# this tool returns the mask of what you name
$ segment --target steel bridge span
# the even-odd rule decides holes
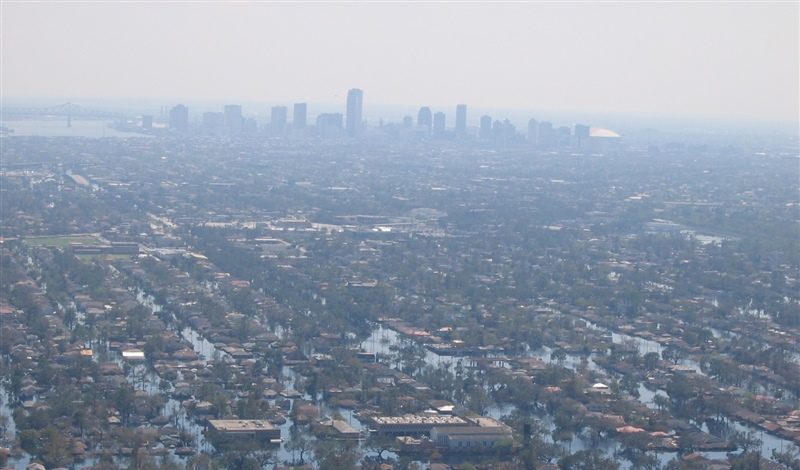
[[[65,103],[60,105],[45,107],[13,107],[5,106],[0,109],[0,117],[4,120],[11,118],[29,118],[33,117],[52,118],[56,117],[61,118],[66,118],[67,127],[71,127],[71,122],[73,118],[90,120],[101,119],[123,119],[125,114],[90,108],[71,103]]]

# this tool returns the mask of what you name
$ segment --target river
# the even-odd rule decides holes
[[[67,126],[66,119],[61,119],[57,120],[26,120],[14,121],[10,120],[0,122],[0,125],[13,129],[13,133],[8,134],[5,138],[12,138],[16,136],[66,137],[89,137],[93,138],[116,137],[150,137],[143,134],[122,132],[109,127],[109,122],[97,120],[81,120],[73,119],[71,123],[71,128]]]

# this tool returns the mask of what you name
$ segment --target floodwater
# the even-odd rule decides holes
[[[396,331],[382,325],[378,326],[367,339],[362,342],[360,346],[365,352],[387,355],[393,354],[390,348],[392,345],[397,346],[414,341],[406,338]],[[426,348],[424,359],[427,365],[438,367],[443,365],[448,368],[456,362],[459,358],[452,356],[445,356],[434,353]]]

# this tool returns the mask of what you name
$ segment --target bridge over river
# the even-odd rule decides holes
[[[66,120],[67,127],[71,127],[73,118],[83,120],[115,120],[124,119],[124,114],[107,110],[90,108],[68,102],[60,105],[41,107],[23,107],[3,106],[0,110],[0,120],[14,120],[43,119],[50,120],[58,118],[62,118]]]

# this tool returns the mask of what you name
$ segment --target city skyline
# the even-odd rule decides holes
[[[737,136],[743,132],[757,135],[796,134],[796,123],[788,122],[752,121],[732,119],[674,118],[652,115],[636,115],[620,113],[572,113],[568,111],[485,108],[476,108],[463,103],[440,106],[387,106],[370,102],[364,108],[363,89],[349,89],[361,97],[358,101],[358,137],[370,128],[387,125],[419,126],[419,111],[430,112],[430,126],[423,124],[429,135],[437,134],[439,138],[443,137],[441,132],[435,132],[434,114],[444,115],[447,124],[445,128],[452,137],[463,138],[468,130],[480,132],[482,118],[487,116],[492,118],[488,126],[490,130],[496,124],[506,123],[515,128],[528,129],[520,134],[530,134],[530,121],[540,119],[545,124],[571,128],[590,122],[598,129],[613,129],[622,133],[663,132],[671,133],[696,132],[711,135]],[[267,128],[270,135],[279,136],[289,129],[289,105],[292,105],[291,126],[295,131],[306,127],[306,123],[313,127],[340,128],[348,135],[346,116],[349,103],[316,103],[287,99],[271,102],[213,102],[201,99],[176,103],[160,102],[90,101],[88,106],[76,106],[97,113],[111,112],[119,116],[138,119],[142,127],[150,128],[155,123],[169,124],[172,119],[171,112],[176,107],[184,106],[186,123],[181,125],[204,129],[216,133],[237,134],[239,129],[252,133],[258,128]],[[73,101],[63,105],[49,106],[59,100],[34,99],[30,100],[4,100],[3,109],[10,111],[9,120],[21,110],[56,109],[75,105]],[[225,110],[236,113],[234,129],[226,129]],[[285,121],[272,126],[276,116],[285,115]]]
[[[303,100],[312,103],[343,101],[347,89],[356,82],[369,93],[371,103],[392,106],[422,102],[435,110],[451,103],[469,103],[471,109],[494,108],[657,115],[666,117],[719,118],[797,122],[798,81],[797,4],[750,4],[541,4],[467,5],[454,8],[441,5],[297,5],[276,4],[198,5],[160,4],[37,4],[3,3],[3,99],[66,96],[84,100],[116,99],[185,102],[201,99],[231,102]],[[316,32],[283,47],[273,46],[276,36],[301,28]],[[332,18],[348,16],[359,24],[360,31],[343,31]],[[165,31],[157,37],[141,33],[154,28]],[[186,17],[177,27],[172,19]]]
[[[287,127],[289,123],[287,106],[271,106],[269,121],[261,123],[256,119],[246,116],[240,104],[225,104],[222,112],[203,112],[200,126],[189,118],[188,107],[180,103],[168,109],[169,121],[155,127],[153,115],[128,116],[125,121],[117,121],[117,129],[156,135],[167,133],[234,136],[240,133],[292,139],[317,138],[380,139],[391,138],[397,142],[428,141],[439,142],[456,141],[462,144],[494,147],[503,149],[525,147],[546,150],[568,149],[593,152],[619,151],[623,135],[601,126],[592,126],[582,123],[555,125],[549,121],[530,118],[525,131],[519,132],[516,125],[505,116],[481,115],[478,127],[467,124],[467,105],[462,103],[455,106],[455,125],[447,126],[447,113],[440,111],[432,112],[429,106],[420,106],[415,123],[413,115],[405,115],[401,122],[380,120],[377,125],[371,125],[363,117],[363,89],[348,89],[345,113],[322,113],[317,116],[315,125],[306,127],[307,103],[294,103],[291,128]]]

